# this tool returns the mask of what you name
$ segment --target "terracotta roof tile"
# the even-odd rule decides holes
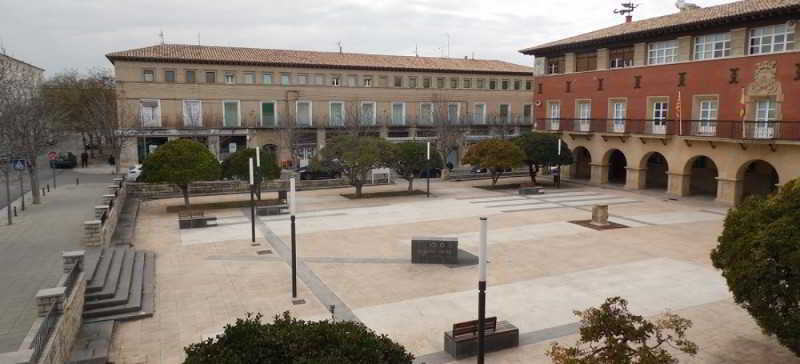
[[[315,67],[360,69],[457,72],[478,73],[532,73],[533,68],[496,60],[490,60],[383,55],[309,51],[264,49],[233,47],[167,44],[153,46],[110,53],[105,56],[113,63],[118,60],[135,60],[165,62],[186,62],[261,65],[282,65],[302,67]]]
[[[622,36],[628,36],[667,29],[679,26],[692,25],[702,26],[704,22],[712,27],[711,21],[720,21],[750,15],[754,15],[771,11],[784,10],[800,12],[800,0],[746,0],[704,8],[689,9],[674,14],[621,24],[524,49],[519,52],[527,54],[539,54],[558,49],[573,46],[577,48],[583,44],[607,40],[611,41]]]

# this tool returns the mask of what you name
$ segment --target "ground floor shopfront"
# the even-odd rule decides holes
[[[563,138],[572,151],[575,163],[563,170],[565,176],[597,184],[617,184],[629,189],[648,189],[661,190],[676,196],[705,195],[724,203],[735,204],[750,195],[763,195],[773,192],[788,181],[800,177],[800,144],[780,141],[717,140],[687,137],[639,137],[627,135],[577,135],[564,133]]]

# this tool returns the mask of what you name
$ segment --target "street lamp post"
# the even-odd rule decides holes
[[[428,199],[430,196],[430,176],[431,172],[430,159],[430,146],[431,148],[430,142],[427,142],[427,149],[426,158],[427,162],[426,163],[427,171],[426,175],[427,179],[427,188],[426,193]]]
[[[256,194],[259,201],[261,201],[261,189],[262,175],[260,159],[260,147],[257,146],[256,149],[256,185],[257,190]]]
[[[479,281],[478,324],[478,351],[477,364],[484,364],[485,349],[485,308],[486,290],[487,236],[487,217],[481,217],[480,222],[481,226],[480,235],[479,262]]]
[[[296,242],[295,223],[296,203],[295,196],[296,192],[295,187],[295,177],[290,177],[290,187],[289,202],[291,226],[291,247],[292,269],[292,298],[297,298],[297,289],[296,266]]]
[[[253,158],[249,158],[249,175],[250,191],[251,213],[251,240],[254,244],[255,240],[255,202],[254,195],[255,191],[254,178],[254,174]]]

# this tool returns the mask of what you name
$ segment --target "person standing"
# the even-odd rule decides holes
[[[558,166],[555,166],[551,167],[551,173],[553,177],[553,180],[555,188],[560,188],[560,166],[556,165]]]
[[[89,157],[88,153],[84,150],[81,154],[81,167],[84,168],[88,167],[88,161]]]

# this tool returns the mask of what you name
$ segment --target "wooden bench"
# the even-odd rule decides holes
[[[444,333],[444,343],[445,351],[455,358],[460,359],[476,355],[478,350],[478,320],[462,322],[453,325],[453,330]],[[508,348],[519,346],[519,329],[507,321],[497,321],[497,317],[489,317],[484,320],[484,329],[485,351],[490,352]]]
[[[523,187],[519,188],[519,192],[518,190],[519,195],[535,195],[542,194],[543,192],[543,187],[537,186],[533,186],[531,187]]]
[[[288,204],[279,204],[281,205],[258,206],[256,208],[256,213],[258,216],[262,216],[279,215],[284,213],[283,211],[288,209]]]
[[[190,210],[188,211],[180,211],[178,215],[179,217],[179,229],[183,229],[198,228],[203,227],[212,226],[216,225],[217,216],[205,216],[203,211],[194,211]],[[214,224],[209,224],[210,222],[214,222]]]

